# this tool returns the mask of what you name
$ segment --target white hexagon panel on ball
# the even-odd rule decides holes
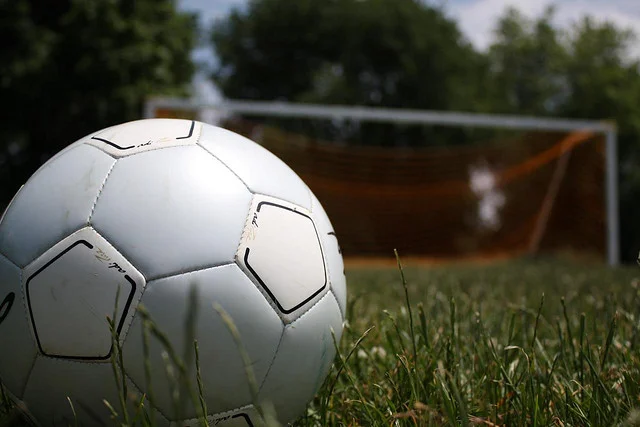
[[[307,209],[311,209],[311,200],[308,188],[296,173],[280,159],[263,147],[251,140],[234,132],[218,127],[204,124],[198,144],[226,165],[247,187],[252,193],[267,195],[290,202]]]
[[[329,290],[323,252],[318,233],[310,212],[306,209],[291,203],[272,197],[256,194],[253,199],[243,234],[236,255],[236,261],[250,278],[254,281],[284,321],[288,323],[296,319],[323,296]]]
[[[23,287],[25,291],[29,316],[37,345],[42,354],[51,357],[92,361],[108,361],[112,350],[112,336],[107,319],[112,317],[118,335],[122,341],[132,320],[145,283],[144,277],[108,242],[90,227],[86,227],[65,238],[26,267],[23,274]]]
[[[252,403],[251,389],[244,371],[243,356],[223,319],[213,307],[217,303],[233,321],[247,355],[251,361],[251,368],[258,384],[262,383],[275,357],[284,328],[281,319],[256,286],[236,264],[232,262],[225,265],[158,279],[147,282],[142,302],[155,325],[166,337],[172,348],[181,350],[192,347],[193,343],[190,339],[197,340],[202,368],[199,380],[193,363],[183,372],[192,384],[202,383],[205,391],[203,399],[209,415],[217,419],[237,414],[237,409]],[[142,392],[154,397],[153,405],[172,421],[198,420],[198,402],[188,400],[179,409],[174,405],[173,384],[172,379],[166,375],[165,342],[150,337],[147,356],[143,339],[145,324],[141,316],[137,316],[132,323],[123,350],[124,365],[128,377],[137,384]],[[190,333],[185,333],[185,320],[190,318]],[[148,372],[153,380],[148,385],[146,379]]]

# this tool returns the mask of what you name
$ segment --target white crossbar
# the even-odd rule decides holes
[[[206,110],[240,114],[267,116],[317,118],[335,120],[351,120],[375,122],[387,122],[411,124],[423,124],[528,130],[589,131],[604,134],[606,139],[606,183],[605,190],[607,221],[607,256],[609,265],[618,265],[620,256],[619,251],[618,165],[617,154],[617,132],[615,123],[608,121],[581,120],[562,118],[542,118],[538,117],[424,110],[396,109],[391,108],[294,103],[271,101],[224,100],[214,104],[197,102],[187,99],[155,97],[146,102],[144,114],[148,118],[154,117],[157,108],[168,108],[200,111]]]

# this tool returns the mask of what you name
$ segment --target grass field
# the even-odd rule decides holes
[[[637,278],[640,274],[639,268],[612,269],[571,261],[525,260],[486,266],[455,266],[427,269],[405,269],[409,305],[398,269],[349,271],[350,322],[342,342],[342,359],[367,328],[374,327],[350,357],[330,395],[334,372],[315,403],[316,411],[308,424],[387,425],[522,425],[640,425],[634,408],[640,404],[640,365],[638,356],[640,297]]]
[[[297,425],[472,425],[483,426],[504,425],[585,426],[640,425],[640,310],[640,267],[610,269],[602,265],[571,260],[540,259],[515,261],[484,265],[455,265],[427,268],[348,269],[349,302],[348,321],[335,365],[307,414]],[[0,425],[19,425],[20,419],[12,416],[6,405],[0,409]]]

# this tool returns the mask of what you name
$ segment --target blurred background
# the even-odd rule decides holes
[[[272,101],[323,105],[328,111],[340,105],[598,120],[617,125],[619,189],[613,196],[619,205],[620,236],[619,251],[623,262],[635,261],[640,247],[640,222],[635,219],[640,205],[640,79],[639,58],[640,4],[633,0],[536,1],[522,0],[181,0],[62,0],[48,3],[32,0],[0,0],[0,98],[3,106],[0,118],[0,208],[5,208],[18,188],[41,164],[66,145],[96,129],[143,117],[148,102],[158,97],[187,100],[192,106],[156,105],[151,116],[195,118],[224,126],[249,136],[279,156],[305,180],[324,205],[334,225],[345,256],[354,261],[393,259],[393,249],[415,260],[487,259],[562,252],[605,262],[607,249],[605,135],[595,132],[564,132],[543,127],[516,131],[501,126],[478,127],[319,117],[276,117],[261,113],[243,114],[224,109],[225,100]]]

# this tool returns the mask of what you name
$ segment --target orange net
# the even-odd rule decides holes
[[[395,247],[404,256],[435,259],[508,256],[544,251],[567,250],[604,255],[605,248],[603,142],[599,136],[584,132],[568,134],[542,133],[522,135],[517,138],[462,147],[409,149],[341,146],[286,133],[274,128],[260,127],[260,131],[245,125],[234,129],[258,141],[296,171],[321,201],[333,223],[346,257],[389,257]]]
[[[256,141],[279,157],[301,176],[322,203],[333,224],[345,256],[352,258],[392,257],[394,247],[404,257],[437,260],[448,260],[509,257],[530,253],[565,251],[592,254],[604,257],[606,232],[604,198],[604,142],[601,136],[586,132],[569,133],[536,132],[473,145],[423,148],[389,148],[341,145],[313,139],[272,127],[241,121],[229,121],[225,126]]]

